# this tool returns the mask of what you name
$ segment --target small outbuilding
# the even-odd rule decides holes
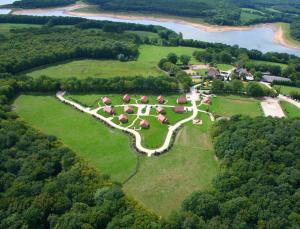
[[[119,121],[123,123],[127,123],[128,122],[128,118],[127,115],[123,114],[121,114],[118,119],[119,119]]]
[[[149,128],[150,124],[149,121],[145,120],[142,120],[140,123],[140,127],[144,129],[145,129]]]
[[[165,101],[163,96],[161,95],[157,97],[157,101],[159,104],[163,104]]]
[[[177,104],[183,104],[187,103],[187,98],[185,97],[180,97],[178,98],[177,99]]]
[[[161,114],[160,113],[157,117],[158,121],[162,123],[163,124],[164,124],[168,123],[168,119],[166,118],[167,117]]]
[[[145,104],[148,103],[148,97],[146,96],[142,96],[141,98],[141,102]]]
[[[125,94],[123,97],[123,102],[128,103],[129,103],[131,98],[130,97],[128,94]]]
[[[165,114],[166,113],[164,108],[160,106],[157,106],[156,108],[156,112],[160,114]]]
[[[113,108],[109,106],[105,106],[103,110],[104,112],[108,114],[113,115],[115,112]]]
[[[203,99],[203,103],[208,104],[210,104],[211,101],[209,97],[204,97]]]
[[[176,113],[184,113],[185,112],[185,108],[182,106],[177,106],[173,108],[173,111]]]
[[[106,105],[107,105],[111,104],[111,100],[107,97],[103,97],[102,100],[102,102]]]
[[[125,106],[124,107],[124,111],[125,113],[132,114],[134,111],[133,107],[127,105]]]

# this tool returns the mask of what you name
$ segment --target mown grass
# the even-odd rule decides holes
[[[190,123],[185,126],[180,132],[171,151],[161,156],[149,158],[145,156],[141,156],[141,161],[139,170],[136,176],[131,180],[125,184],[124,189],[128,194],[140,202],[148,208],[153,210],[158,214],[162,216],[168,216],[171,211],[178,209],[185,198],[194,191],[199,190],[205,190],[210,188],[212,180],[216,175],[218,171],[218,163],[214,158],[213,150],[209,132],[211,125],[209,118],[206,115],[200,114],[200,118],[204,121],[202,126],[195,126]],[[18,114],[29,124],[47,134],[55,135],[64,143],[72,149],[85,160],[96,167],[100,172],[109,174],[115,181],[123,181],[134,169],[136,156],[129,146],[129,138],[119,131],[107,127],[103,124],[87,115],[77,111],[66,105],[61,103],[52,96],[40,96],[22,95],[16,99],[14,105]]]
[[[41,25],[25,24],[18,24],[8,23],[4,23],[2,24],[1,22],[0,27],[0,33],[6,34],[9,33],[11,29],[15,29],[28,28],[37,28],[41,27]]]
[[[84,78],[91,77],[108,78],[118,76],[135,76],[139,75],[144,76],[155,76],[166,75],[157,66],[160,59],[167,56],[169,52],[173,52],[179,55],[185,54],[192,56],[192,53],[197,49],[188,47],[165,47],[146,45],[142,45],[139,50],[140,51],[140,55],[137,61],[133,61],[123,62],[115,60],[93,60],[89,59],[79,60],[74,60],[69,62],[61,63],[36,69],[26,74],[33,77],[38,77],[44,75],[54,78],[67,78],[71,77]],[[194,58],[191,62],[195,62]]]
[[[263,64],[270,65],[279,66],[283,69],[287,68],[287,64],[280,63],[267,61],[257,60],[253,60],[249,61],[255,64]]]
[[[201,113],[199,116],[203,121],[203,125],[196,126],[189,123],[180,131],[175,141],[173,148],[167,153],[158,157],[142,157],[139,173],[124,186],[125,191],[139,201],[145,206],[153,210],[160,216],[166,217],[174,210],[178,210],[183,200],[190,194],[196,190],[206,190],[210,189],[212,180],[218,172],[218,163],[215,159],[213,151],[212,142],[210,136],[210,129],[212,124],[207,115]]]
[[[294,105],[286,101],[280,101],[280,104],[284,111],[287,116],[287,117],[291,118],[300,117],[300,109]]]
[[[228,71],[234,68],[234,66],[229,64],[217,64],[217,68],[222,71]]]
[[[275,85],[274,88],[279,92],[284,95],[285,95],[289,96],[291,92],[296,92],[300,93],[300,88],[296,87],[287,86],[281,85]]]
[[[204,110],[207,110],[218,116],[230,117],[238,114],[247,115],[252,117],[261,116],[262,114],[260,103],[260,101],[256,99],[252,98],[231,95],[225,96],[220,96],[218,95],[212,99],[212,103],[209,105],[202,105],[200,108]]]

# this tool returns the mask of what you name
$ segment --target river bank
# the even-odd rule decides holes
[[[65,7],[54,8],[40,9],[17,9],[13,10],[12,14],[29,15],[46,15],[50,12],[60,12],[64,15],[89,18],[101,17],[103,21],[104,20],[123,20],[130,21],[134,23],[139,23],[142,21],[150,21],[158,23],[171,23],[190,27],[191,28],[203,32],[220,34],[230,32],[236,32],[249,31],[261,28],[267,28],[272,30],[274,34],[270,34],[270,39],[273,43],[277,44],[286,48],[300,50],[300,43],[292,39],[289,35],[284,33],[289,33],[289,30],[280,23],[261,24],[250,26],[223,26],[211,25],[196,21],[196,20],[177,17],[172,17],[157,15],[132,14],[124,13],[117,13],[102,11],[104,12],[98,10],[94,7],[90,5],[83,3],[78,3],[73,5]],[[281,52],[281,50],[273,50],[277,51]],[[260,46],[263,47],[263,42]]]

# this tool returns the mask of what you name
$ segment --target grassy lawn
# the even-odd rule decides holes
[[[77,111],[75,109],[60,102],[51,96],[37,96],[23,95],[18,97],[14,104],[19,115],[31,125],[45,133],[56,136],[64,142],[68,146],[76,152],[83,158],[101,170],[100,171],[110,175],[114,180],[121,181],[125,179],[131,174],[135,167],[136,160],[136,156],[129,146],[129,137],[118,130],[108,128],[93,118],[87,115]]]
[[[287,64],[285,64],[274,62],[267,61],[257,60],[251,60],[250,62],[254,63],[255,64],[263,64],[270,65],[279,66],[283,69],[285,69],[287,66]]]
[[[275,85],[274,88],[282,94],[284,95],[288,95],[287,96],[291,93],[290,92],[294,91],[292,92],[296,92],[300,93],[300,88],[288,86],[280,85]]]
[[[141,156],[141,162],[139,171],[137,175],[125,185],[124,189],[129,195],[138,200],[148,208],[153,210],[158,214],[162,216],[167,216],[172,210],[178,210],[183,200],[193,191],[209,189],[211,186],[211,182],[218,172],[218,163],[214,157],[209,131],[211,123],[206,115],[200,114],[204,124],[200,126],[195,126],[190,123],[185,126],[180,132],[171,151],[161,156],[149,158],[145,156]],[[18,114],[29,124],[47,134],[55,135],[64,143],[76,152],[84,159],[104,173],[110,174],[114,181],[123,181],[134,170],[135,166],[136,156],[129,146],[129,138],[124,134],[119,131],[108,128],[88,115],[81,113],[66,105],[61,103],[51,96],[40,96],[22,95],[16,99],[14,105]]]
[[[186,47],[163,47],[147,45],[142,45],[140,48],[140,55],[137,61],[122,62],[115,60],[90,60],[92,59],[76,60],[72,61],[53,65],[36,69],[26,74],[33,77],[38,77],[44,75],[54,78],[64,78],[75,77],[79,78],[94,77],[104,77],[106,78],[118,76],[135,76],[139,75],[144,76],[157,76],[166,74],[157,67],[157,65],[160,59],[167,56],[169,52],[173,52],[179,55],[186,54],[192,56],[192,53],[197,49]],[[191,62],[195,62],[194,58]]]
[[[124,186],[125,191],[147,207],[153,210],[160,216],[166,217],[174,210],[179,209],[183,200],[195,190],[206,190],[210,188],[212,180],[218,172],[218,162],[214,159],[214,155],[211,141],[209,131],[211,123],[207,115],[201,113],[200,117],[203,121],[203,126],[196,126],[189,123],[180,131],[175,141],[173,148],[167,153],[158,157],[142,157],[139,173]]]
[[[287,116],[287,117],[292,118],[296,117],[300,117],[300,109],[294,105],[290,103],[285,101],[281,101],[280,104],[284,111]]]
[[[262,113],[259,100],[252,98],[243,97],[239,96],[230,95],[226,96],[218,96],[213,98],[212,100],[212,104],[210,105],[202,105],[200,108],[204,110],[208,110],[216,115],[228,117],[238,114],[248,115],[252,117],[258,116],[262,115]]]
[[[232,69],[233,67],[234,69],[234,66],[229,64],[217,64],[217,68],[222,71],[228,71]]]
[[[251,13],[251,11],[248,11],[242,10],[241,14],[240,19],[242,22],[246,22],[257,19],[262,18],[263,18],[262,16],[255,14]]]
[[[5,33],[3,34],[9,33],[11,29],[30,28],[34,28],[41,27],[41,25],[24,24],[18,24],[4,23],[0,23],[0,33]]]

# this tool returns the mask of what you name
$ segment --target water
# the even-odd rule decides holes
[[[238,31],[216,32],[208,32],[195,27],[177,22],[157,21],[149,19],[123,19],[114,17],[102,16],[85,16],[84,18],[95,20],[106,20],[118,22],[123,22],[136,23],[148,25],[159,25],[165,27],[174,31],[178,33],[182,33],[184,38],[188,39],[192,39],[210,42],[214,42],[223,43],[231,45],[237,45],[244,48],[251,49],[256,49],[265,52],[271,51],[278,52],[283,52],[300,56],[300,50],[298,49],[288,48],[274,42],[273,39],[276,33],[268,26],[255,27],[248,30]],[[31,15],[36,16],[71,16],[60,10],[49,10],[45,11],[39,11],[24,13],[23,14]],[[4,0],[7,1],[14,1],[12,0]]]

